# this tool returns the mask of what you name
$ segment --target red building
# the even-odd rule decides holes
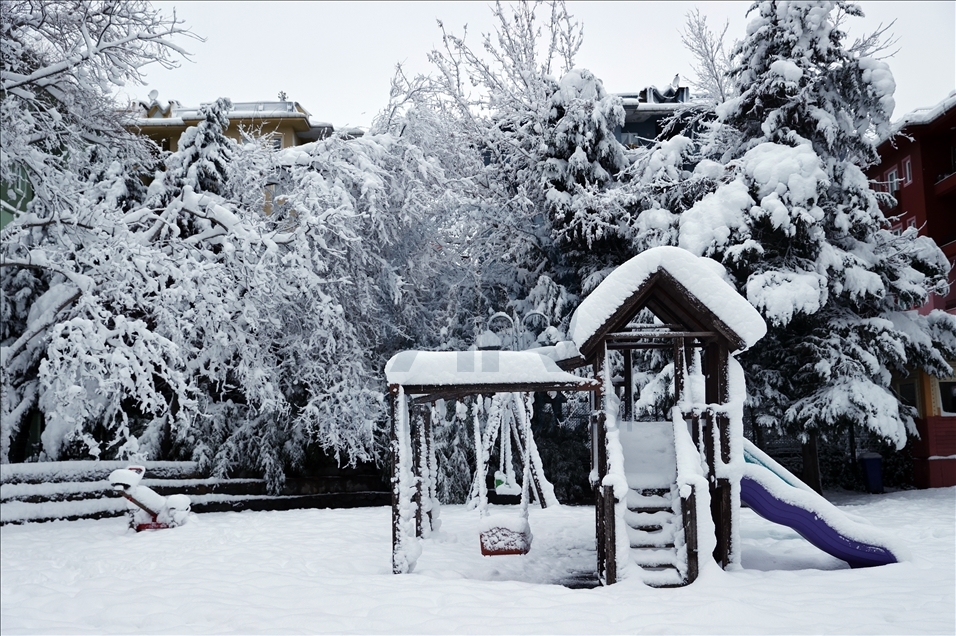
[[[897,133],[879,146],[881,162],[868,171],[868,176],[876,182],[879,189],[893,193],[897,205],[883,209],[896,231],[915,226],[921,234],[933,238],[950,261],[949,292],[945,295],[933,294],[925,305],[918,309],[922,314],[938,308],[956,316],[956,90],[937,106],[908,113],[895,127]],[[916,421],[921,438],[913,445],[915,483],[921,487],[956,486],[956,374],[939,380],[920,371],[897,381],[896,387],[901,399],[917,408],[919,415]],[[956,361],[950,360],[950,365],[956,368]]]

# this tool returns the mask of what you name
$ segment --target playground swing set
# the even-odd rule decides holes
[[[480,548],[484,555],[527,554],[532,541],[527,512],[532,488],[542,508],[556,501],[543,473],[530,428],[534,392],[585,391],[591,394],[592,485],[595,495],[597,575],[606,586],[632,575],[657,588],[688,585],[698,577],[701,553],[725,568],[741,561],[736,511],[743,501],[759,515],[792,528],[816,546],[858,568],[897,562],[890,540],[871,527],[855,523],[742,437],[742,409],[746,394],[742,369],[734,357],[762,338],[767,328],[759,314],[721,275],[721,265],[678,248],[657,247],[637,255],[613,271],[576,309],[567,332],[570,340],[554,346],[522,351],[403,351],[390,359],[385,368],[391,402],[392,504],[392,572],[411,572],[420,553],[423,539],[439,526],[432,423],[437,417],[437,401],[476,396],[472,408],[477,468],[472,494],[478,499]],[[634,415],[635,350],[657,349],[669,354],[673,379],[671,419],[663,422],[637,421]],[[486,477],[490,449],[500,442],[503,456],[512,443],[522,459],[521,499],[517,514],[488,511]],[[654,324],[636,322],[645,308],[657,318]],[[487,398],[491,396],[483,434],[478,420]],[[590,366],[590,378],[571,374],[570,370]],[[500,481],[512,486],[506,469]]]

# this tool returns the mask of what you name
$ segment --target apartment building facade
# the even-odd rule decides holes
[[[879,145],[880,163],[867,171],[877,189],[893,195],[896,204],[884,206],[884,212],[897,233],[914,226],[921,235],[931,237],[943,251],[950,264],[948,293],[932,294],[927,303],[915,310],[925,314],[937,308],[956,316],[956,90],[934,107],[915,111],[902,118],[895,126],[894,135]],[[914,482],[921,487],[956,486],[956,374],[938,379],[919,371],[894,383],[900,399],[916,408],[919,414],[916,424],[921,438],[913,444]],[[949,360],[952,367],[956,368],[956,360]]]

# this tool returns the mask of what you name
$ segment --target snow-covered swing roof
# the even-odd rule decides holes
[[[556,391],[561,390],[585,391],[598,390],[599,384],[596,380],[579,377],[561,369],[552,358],[535,351],[403,351],[392,357],[385,366],[386,381],[392,386],[401,386],[407,395],[425,395],[435,399],[456,397],[479,393]]]
[[[568,335],[586,359],[591,359],[598,343],[610,333],[623,330],[638,311],[646,307],[664,322],[680,325],[689,331],[714,332],[727,340],[732,351],[741,351],[751,346],[766,334],[766,324],[755,308],[723,279],[723,267],[711,259],[697,256],[682,248],[663,246],[650,249],[632,258],[614,270],[581,303],[571,318]]]

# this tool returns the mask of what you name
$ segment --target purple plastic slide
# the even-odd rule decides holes
[[[801,496],[793,498],[801,504],[786,501],[772,492],[779,489],[778,484],[786,484],[779,477],[765,467],[747,464],[747,473],[741,480],[741,500],[762,517],[772,522],[790,527],[818,548],[848,563],[853,568],[868,567],[895,563],[899,561],[890,550],[882,546],[856,540],[839,531],[825,519],[822,510],[829,502],[820,498],[824,504],[819,511],[808,505],[806,493],[800,490]],[[763,484],[763,480],[776,480],[773,488]],[[794,486],[784,485],[788,489]]]

